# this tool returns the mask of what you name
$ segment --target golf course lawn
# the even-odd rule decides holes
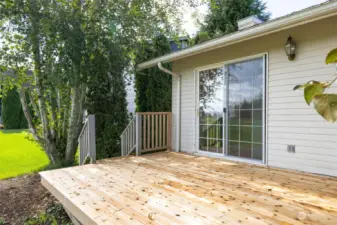
[[[48,158],[38,145],[32,141],[27,139],[28,133],[24,130],[0,130],[0,180],[7,178],[14,177],[28,173],[37,171],[43,168],[49,164]]]

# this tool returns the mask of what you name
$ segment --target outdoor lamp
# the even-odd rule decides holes
[[[285,49],[286,55],[287,55],[289,60],[292,61],[295,59],[296,45],[296,44],[293,40],[291,36],[289,34],[289,36],[285,45]]]

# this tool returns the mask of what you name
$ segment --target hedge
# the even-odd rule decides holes
[[[28,127],[26,119],[23,112],[22,107],[20,100],[19,95],[16,89],[12,89],[3,97],[2,102],[2,113],[1,111],[3,126],[4,124],[5,129],[27,129]]]

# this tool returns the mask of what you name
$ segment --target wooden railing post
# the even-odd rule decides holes
[[[168,135],[167,140],[167,148],[170,152],[172,149],[172,113],[168,113],[167,116],[168,117],[167,120],[167,137]]]
[[[136,115],[136,156],[139,156],[141,154],[142,138],[142,115],[138,113]]]
[[[93,115],[89,115],[88,119],[88,123],[89,139],[89,148],[90,154],[89,152],[91,159],[91,163],[96,163],[96,140],[95,123],[95,116]]]

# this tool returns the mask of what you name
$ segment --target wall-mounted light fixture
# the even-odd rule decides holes
[[[289,34],[289,36],[286,43],[284,47],[285,49],[286,55],[287,55],[289,60],[292,61],[295,59],[296,53],[296,44],[293,40],[293,39]]]

